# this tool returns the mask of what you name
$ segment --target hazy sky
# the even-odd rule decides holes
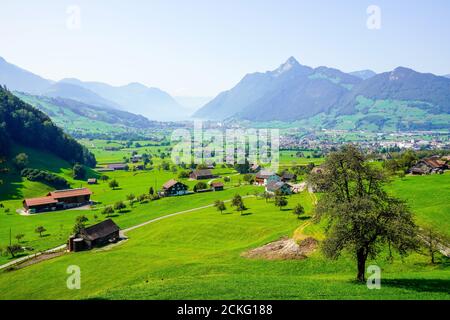
[[[139,82],[165,90],[174,95],[212,96],[235,85],[246,73],[274,69],[290,56],[295,56],[300,63],[314,67],[324,65],[350,71],[368,68],[378,72],[390,70],[400,65],[414,68],[419,71],[440,74],[450,74],[450,0],[421,1],[417,0],[327,0],[302,1],[298,0],[194,0],[162,1],[62,0],[0,0],[0,55],[10,62],[50,79],[57,80],[66,77],[101,81],[116,85]],[[377,5],[381,10],[381,29],[368,29],[367,24],[369,5]],[[81,9],[79,26],[76,17],[76,9],[68,9],[73,4]]]

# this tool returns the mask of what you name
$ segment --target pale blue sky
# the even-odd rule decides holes
[[[315,1],[285,0],[164,0],[158,1],[66,0],[0,0],[0,55],[11,62],[50,79],[57,80],[66,77],[74,77],[84,80],[94,80],[120,85],[135,81],[158,87],[175,95],[212,96],[235,85],[246,73],[274,69],[290,56],[295,56],[300,63],[315,67],[324,65],[350,71],[368,68],[378,72],[390,70],[400,65],[413,68],[419,71],[440,74],[450,74],[450,0],[421,1],[417,0],[327,0]],[[367,17],[366,8],[373,3],[381,8],[381,30],[369,30],[366,25]],[[69,30],[66,26],[67,15],[66,10],[69,5],[78,5],[81,10],[81,30]]]

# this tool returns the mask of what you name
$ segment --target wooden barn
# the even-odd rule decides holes
[[[46,196],[53,198],[58,201],[58,205],[65,209],[82,206],[82,205],[86,205],[90,203],[90,198],[92,194],[91,190],[87,188],[78,188],[80,189],[75,189],[59,190],[51,192]]]
[[[164,196],[174,196],[185,195],[188,191],[188,186],[184,184],[173,179],[171,179],[162,186],[161,195]]]
[[[214,176],[211,171],[212,170],[206,169],[199,169],[201,170],[196,170],[191,173],[190,176],[191,179],[199,180],[203,180],[210,179],[214,178]]]
[[[129,168],[128,164],[124,163],[117,163],[115,164],[108,164],[107,168],[114,171],[119,170],[125,170],[125,171],[129,169]]]
[[[87,183],[90,185],[98,184],[96,183],[98,182],[96,178],[91,178],[87,180]]]
[[[445,161],[440,160],[432,157],[432,158],[423,159],[418,161],[415,166],[410,169],[410,173],[418,175],[431,174],[442,174],[448,168]]]
[[[28,213],[36,213],[52,211],[56,210],[58,201],[50,197],[42,197],[40,198],[32,198],[23,200],[23,206],[24,210]]]
[[[59,190],[48,193],[46,197],[32,198],[23,200],[23,207],[26,213],[37,213],[58,210],[68,209],[90,204],[90,198],[92,194],[92,191],[86,188],[81,188],[79,189],[75,189]]]
[[[88,250],[94,247],[102,246],[116,241],[120,239],[120,228],[110,219],[108,219],[99,223],[83,229],[77,234],[69,238],[69,251],[77,251]]]
[[[224,189],[224,184],[221,182],[212,182],[211,184],[211,188],[215,191],[223,191]]]
[[[281,181],[286,182],[292,182],[297,180],[297,176],[295,174],[285,171],[281,176]]]

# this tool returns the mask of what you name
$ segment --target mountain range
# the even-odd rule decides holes
[[[300,121],[302,125],[322,128],[392,130],[448,128],[450,121],[450,79],[428,73],[420,73],[408,68],[399,67],[392,71],[378,74],[369,70],[347,73],[328,67],[311,68],[300,64],[295,58],[291,57],[277,69],[263,73],[258,72],[246,75],[235,87],[220,94],[195,113],[193,117],[214,120],[243,120],[263,122],[270,121],[280,121],[289,122]]]
[[[0,84],[6,86],[9,90],[22,92],[36,95],[74,100],[91,106],[109,109],[118,109],[145,116],[149,119],[162,121],[175,120],[183,120],[189,117],[189,111],[181,106],[176,100],[167,93],[157,88],[150,88],[138,83],[133,83],[123,86],[113,86],[99,82],[85,82],[72,78],[64,79],[58,82],[46,79],[14,65],[0,57]]]

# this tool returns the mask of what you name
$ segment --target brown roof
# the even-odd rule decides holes
[[[426,162],[425,163],[433,168],[441,168],[445,166],[445,162],[443,161],[432,158],[428,158],[430,159],[423,159],[422,161]]]
[[[163,185],[164,190],[165,189],[169,189],[178,183],[179,182],[173,179],[172,179],[168,181]]]
[[[81,188],[79,189],[75,189],[59,190],[51,192],[47,195],[57,199],[61,199],[65,198],[81,196],[92,195],[92,191],[90,189],[86,188]]]
[[[262,170],[260,171],[256,174],[256,178],[261,179],[266,179],[272,176],[277,175],[272,171],[266,170]]]
[[[222,187],[225,185],[221,182],[212,182],[211,185],[213,187]]]
[[[288,172],[284,172],[282,176],[283,179],[288,179],[290,180],[295,178],[296,176],[295,174]]]
[[[108,219],[97,224],[86,228],[81,232],[84,236],[90,240],[95,240],[109,235],[120,230],[120,228],[110,219]]]
[[[35,198],[25,199],[24,202],[28,207],[33,206],[43,205],[50,204],[56,204],[57,202],[54,198],[50,197],[42,197],[38,198]]]
[[[201,170],[196,170],[192,173],[195,174],[197,176],[212,176],[212,174],[211,170],[207,169],[199,169]]]

